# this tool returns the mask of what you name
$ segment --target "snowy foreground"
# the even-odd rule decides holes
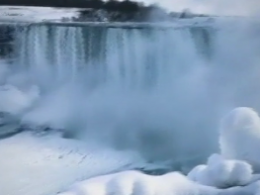
[[[260,119],[255,111],[249,108],[236,108],[223,119],[220,134],[220,140],[221,154],[214,154],[210,156],[206,164],[197,166],[186,176],[176,172],[169,173],[162,176],[153,176],[147,175],[134,171],[127,171],[109,175],[96,177],[76,184],[60,195],[108,195],[112,194],[121,195],[128,195],[132,194],[139,195],[152,195],[156,194],[171,195],[216,195],[260,195],[260,175],[255,173],[260,165],[260,159],[257,155],[258,150],[255,149],[260,147]],[[247,140],[242,141],[242,137]],[[229,159],[233,158],[237,160]]]
[[[0,171],[1,175],[0,180],[0,195],[17,195],[21,194],[32,195],[52,195],[72,184],[76,181],[86,179],[91,177],[134,168],[138,166],[136,162],[142,163],[142,159],[134,153],[127,151],[116,151],[85,144],[77,141],[60,138],[58,135],[42,136],[33,135],[29,132],[19,134],[10,138],[4,139],[0,141]]]
[[[52,134],[41,135],[30,132],[25,132],[0,140],[0,172],[2,176],[0,178],[0,195],[54,195],[58,193],[58,195],[126,195],[248,195],[260,195],[260,175],[259,175],[260,159],[258,153],[260,146],[260,119],[257,113],[253,109],[241,107],[235,109],[225,116],[221,122],[219,139],[220,143],[220,154],[214,154],[210,156],[205,164],[196,166],[186,175],[177,172],[173,172],[160,176],[153,176],[144,174],[140,172],[131,170],[145,166],[144,160],[137,154],[131,151],[115,150],[89,143],[88,144],[73,140],[61,138],[58,133]],[[0,110],[11,113],[14,117],[18,117],[29,108],[32,103],[37,100],[39,91],[33,86],[22,91],[8,85],[0,88]],[[4,132],[8,132],[8,124]]]

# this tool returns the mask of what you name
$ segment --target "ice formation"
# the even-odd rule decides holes
[[[194,181],[203,185],[213,186],[219,188],[226,188],[236,186],[243,186],[248,184],[252,181],[253,177],[253,173],[251,165],[245,162],[237,160],[229,160],[225,159],[218,154],[214,154],[210,156],[206,165],[200,165],[191,170],[189,174],[188,173],[188,178]]]
[[[260,143],[260,119],[257,112],[250,108],[244,107],[240,107],[236,108],[224,117],[221,123],[220,134],[220,150],[222,155],[227,158],[232,159],[244,160],[251,164],[255,172],[260,172],[260,159],[259,155]]]

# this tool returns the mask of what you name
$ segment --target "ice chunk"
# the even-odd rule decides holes
[[[225,159],[219,155],[218,154],[214,154],[210,156],[208,160],[207,165],[200,165],[196,167],[188,174],[188,178],[194,181],[204,185],[213,186],[219,188],[226,188],[234,186],[241,186],[249,184],[252,180],[253,178],[251,165],[245,162],[237,160],[229,160]]]
[[[246,161],[253,166],[254,171],[259,172],[260,170],[260,158],[259,154],[260,146],[260,119],[256,111],[251,108],[244,107],[236,108],[226,115],[222,120],[220,130],[220,146],[221,154],[226,158],[242,160]]]

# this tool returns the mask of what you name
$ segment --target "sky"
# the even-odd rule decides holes
[[[182,11],[182,10],[187,8],[196,13],[202,13],[218,15],[237,15],[248,16],[257,15],[260,10],[260,0],[142,0],[143,2],[148,3],[157,3],[173,11]]]

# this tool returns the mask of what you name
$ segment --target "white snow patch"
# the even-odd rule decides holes
[[[80,8],[61,8],[43,7],[23,6],[0,6],[0,20],[3,21],[11,21],[20,22],[18,21],[27,22],[32,22],[53,21],[58,21],[64,18],[68,18],[77,17],[79,14]]]
[[[0,171],[1,175],[0,180],[0,195],[19,195],[23,194],[30,195],[53,195],[77,181],[100,175],[122,170],[134,168],[139,163],[143,162],[141,158],[135,153],[130,151],[116,151],[111,149],[103,148],[73,140],[64,139],[53,135],[42,137],[38,137],[34,136],[29,133],[23,133],[0,141]]]

